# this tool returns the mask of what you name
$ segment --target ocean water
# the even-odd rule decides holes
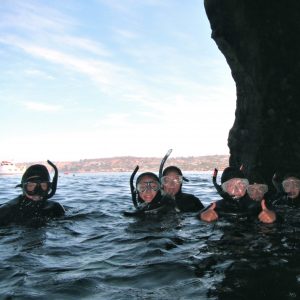
[[[300,299],[300,212],[290,209],[280,211],[280,221],[273,225],[269,225],[237,219],[223,220],[210,224],[199,221],[193,213],[169,214],[163,216],[143,219],[123,216],[122,211],[133,209],[129,186],[130,173],[101,173],[97,174],[78,174],[60,175],[57,193],[52,199],[61,203],[66,209],[66,216],[58,220],[53,220],[40,227],[34,227],[11,225],[0,228],[0,299],[239,299]],[[211,173],[185,173],[191,182],[184,184],[183,190],[197,195],[205,205],[219,198],[211,182]],[[5,202],[19,195],[19,190],[13,187],[21,181],[19,176],[0,177],[0,204]]]

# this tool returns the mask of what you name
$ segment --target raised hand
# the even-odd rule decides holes
[[[209,208],[200,214],[201,221],[202,220],[207,222],[211,222],[214,221],[218,219],[218,215],[215,210],[216,206],[216,203],[214,202]]]
[[[258,217],[261,222],[266,223],[273,223],[276,219],[276,215],[274,211],[270,210],[266,207],[265,200],[264,198],[261,202],[261,206],[262,210]]]

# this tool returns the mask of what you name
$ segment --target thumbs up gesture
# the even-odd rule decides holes
[[[209,208],[200,214],[201,221],[202,220],[207,222],[211,222],[214,221],[218,219],[218,215],[215,210],[216,206],[216,203],[214,202]]]
[[[274,211],[269,210],[266,206],[265,200],[264,198],[261,202],[261,206],[262,210],[259,215],[258,217],[261,222],[266,223],[273,223],[276,219],[276,215]]]

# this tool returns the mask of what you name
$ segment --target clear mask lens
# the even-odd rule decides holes
[[[160,189],[159,183],[156,181],[143,181],[145,182],[141,182],[137,184],[137,191],[141,193],[142,193],[148,190],[150,191],[152,190],[156,192],[157,191]]]
[[[300,180],[296,179],[287,179],[282,182],[282,185],[285,191],[287,192],[292,189],[300,189]]]
[[[264,184],[252,184],[247,186],[247,190],[248,194],[259,192],[259,193],[264,194],[268,191],[268,186]]]
[[[183,180],[182,176],[172,177],[165,176],[161,178],[161,183],[166,186],[174,185],[178,185],[182,184]]]
[[[44,194],[48,192],[49,191],[51,187],[51,183],[49,182],[26,182],[23,187],[26,193],[30,195],[40,194]]]
[[[228,192],[233,190],[235,189],[239,190],[243,190],[244,188],[245,192],[247,187],[248,187],[249,183],[248,179],[240,178],[234,178],[227,181],[222,184],[222,188],[225,192],[229,193]]]

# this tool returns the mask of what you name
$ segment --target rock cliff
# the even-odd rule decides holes
[[[300,170],[300,83],[300,1],[296,0],[264,0],[204,0],[205,8],[212,30],[212,37],[225,57],[231,69],[232,76],[236,84],[236,103],[235,122],[229,133],[228,144],[230,151],[230,165],[237,166],[244,165],[246,174],[250,173],[255,169],[259,169],[264,176],[269,182],[274,172],[284,173],[291,170]]]

